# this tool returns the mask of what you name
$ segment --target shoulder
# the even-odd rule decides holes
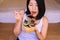
[[[46,22],[47,24],[48,20],[46,16],[43,16],[43,22]]]
[[[48,25],[48,20],[46,16],[44,16],[43,19],[42,31],[42,35],[44,36],[44,40],[45,39],[47,35]]]
[[[43,27],[48,27],[48,20],[46,16],[44,16],[43,19]]]

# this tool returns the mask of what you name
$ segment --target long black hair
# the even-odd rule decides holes
[[[45,4],[44,0],[36,0],[38,7],[38,15],[36,16],[36,20],[38,20],[42,18],[44,16],[45,12]],[[26,7],[27,5],[27,8],[26,15],[30,14],[30,11],[28,7],[30,0],[27,0]]]

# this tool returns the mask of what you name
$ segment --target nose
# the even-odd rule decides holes
[[[35,11],[36,9],[35,5],[34,7],[33,5],[32,10]]]

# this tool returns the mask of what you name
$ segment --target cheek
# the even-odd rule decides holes
[[[38,15],[38,14],[39,13],[35,14]]]
[[[29,7],[30,13],[32,11],[32,7],[29,6],[28,9]]]
[[[39,12],[38,8],[36,8],[37,14]]]
[[[38,10],[38,8],[36,7],[37,12]]]

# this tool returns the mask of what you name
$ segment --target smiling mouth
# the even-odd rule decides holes
[[[32,18],[36,18],[32,15],[36,14],[36,11],[32,11],[31,14],[28,15],[28,17]]]
[[[32,13],[37,13],[34,11],[32,11]]]
[[[32,16],[37,13],[34,11],[32,11],[31,13],[31,17]]]

